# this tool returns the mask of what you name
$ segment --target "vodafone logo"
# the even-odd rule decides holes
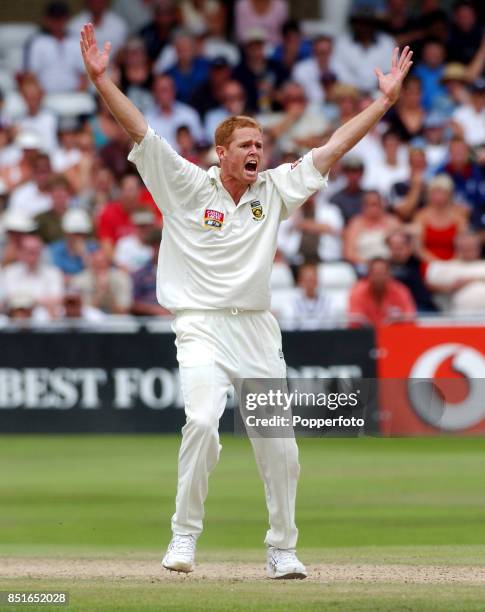
[[[471,347],[456,343],[449,343],[435,346],[422,354],[416,361],[409,374],[408,389],[410,403],[414,411],[419,415],[422,420],[431,425],[447,431],[455,431],[464,429],[474,426],[485,418],[485,358],[482,353]],[[437,372],[443,364],[447,361],[454,372],[465,379],[467,388],[466,396],[461,401],[452,403],[446,400],[437,384]]]

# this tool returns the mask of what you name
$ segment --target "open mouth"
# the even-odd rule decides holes
[[[257,162],[255,161],[248,161],[245,165],[245,169],[249,172],[256,172],[257,168]]]

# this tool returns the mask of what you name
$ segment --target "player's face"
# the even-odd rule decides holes
[[[263,140],[261,132],[258,129],[249,127],[235,129],[230,146],[223,149],[221,156],[221,166],[224,170],[225,174],[243,183],[253,183],[257,180],[258,173],[261,167],[263,152]]]

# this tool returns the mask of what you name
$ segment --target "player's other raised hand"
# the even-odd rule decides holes
[[[94,83],[105,75],[109,61],[109,55],[111,47],[110,41],[105,43],[103,51],[99,51],[95,38],[94,27],[92,23],[88,23],[82,28],[80,41],[81,51],[87,74]]]
[[[413,63],[411,60],[413,53],[407,45],[399,55],[399,48],[395,46],[393,53],[391,71],[385,75],[379,68],[374,69],[378,80],[379,89],[384,96],[386,96],[390,103],[394,104],[397,100],[399,96],[403,82]]]

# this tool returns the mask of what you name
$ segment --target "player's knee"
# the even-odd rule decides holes
[[[187,424],[191,429],[195,430],[200,434],[207,434],[217,432],[217,420],[215,420],[208,415],[201,414],[187,419]]]

